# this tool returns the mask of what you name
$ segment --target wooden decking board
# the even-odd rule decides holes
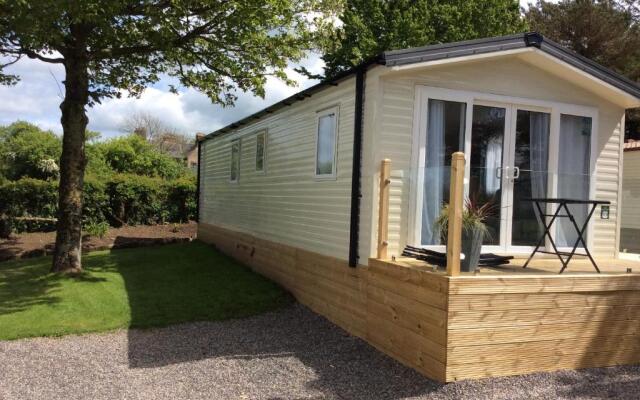
[[[498,310],[519,310],[576,307],[586,307],[628,305],[640,305],[640,291],[626,291],[612,292],[603,291],[601,292],[563,293],[530,293],[483,295],[451,295],[449,299],[449,311],[475,311]]]
[[[617,306],[575,307],[519,310],[457,311],[450,311],[448,317],[450,330],[470,328],[519,326],[552,324],[566,322],[570,323],[583,321],[628,320],[636,319],[640,314],[640,306],[623,305]]]
[[[624,335],[620,336],[603,336],[550,340],[531,341],[516,343],[505,343],[486,345],[467,345],[447,348],[447,361],[449,365],[470,364],[493,361],[498,362],[507,361],[516,358],[528,358],[549,357],[572,354],[585,354],[595,349],[599,352],[617,351],[619,349],[639,350],[640,346],[640,335]]]

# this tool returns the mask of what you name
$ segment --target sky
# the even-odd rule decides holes
[[[139,99],[124,95],[119,99],[106,99],[100,104],[88,109],[89,129],[100,132],[105,139],[125,133],[122,127],[126,119],[137,113],[147,113],[160,119],[165,125],[190,136],[198,132],[208,133],[253,113],[312,85],[316,82],[296,73],[291,65],[287,73],[298,82],[293,88],[274,78],[269,78],[266,87],[265,99],[241,92],[235,106],[225,108],[215,105],[204,95],[193,89],[181,87],[177,95],[169,92],[170,78],[165,78],[146,90]],[[24,59],[6,69],[6,73],[18,74],[22,80],[15,86],[0,86],[0,125],[6,125],[18,120],[25,120],[36,124],[44,129],[50,129],[57,133],[61,133],[59,106],[63,96],[62,80],[64,79],[64,69],[59,65],[47,64],[31,59]],[[311,54],[300,63],[313,73],[322,73],[324,64],[317,54]],[[521,5],[525,6],[529,0],[520,0]]]

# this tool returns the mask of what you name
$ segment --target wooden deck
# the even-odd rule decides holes
[[[446,300],[446,381],[546,371],[638,363],[640,359],[640,261],[601,259],[597,260],[602,273],[598,274],[587,260],[580,259],[571,263],[563,274],[558,274],[561,266],[557,259],[534,259],[529,267],[523,270],[524,258],[514,259],[510,265],[494,268],[483,268],[476,274],[464,273],[455,277],[447,277],[443,268],[435,270],[427,263],[408,258],[403,258],[392,261],[375,260],[386,265],[388,269],[412,270],[439,276],[447,281]]]

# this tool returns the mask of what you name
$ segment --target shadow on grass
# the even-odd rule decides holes
[[[85,273],[73,276],[50,274],[51,260],[50,256],[40,258],[0,263],[0,315],[23,311],[38,305],[52,305],[60,301],[56,291],[64,280],[92,283],[103,282],[103,278],[95,277]]]
[[[0,314],[4,314],[22,311],[35,305],[56,303],[57,299],[51,292],[58,286],[59,282],[47,274],[47,270],[51,262],[47,259],[38,259],[37,262],[10,262],[0,264]]]

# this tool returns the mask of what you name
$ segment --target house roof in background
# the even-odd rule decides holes
[[[388,67],[398,67],[413,64],[464,57],[530,48],[536,48],[640,100],[640,85],[633,81],[591,60],[565,48],[535,32],[529,32],[520,34],[433,45],[385,52],[353,68],[321,82],[238,121],[228,125],[205,136],[202,140],[221,135],[251,122],[313,95],[314,94],[349,78],[359,70],[365,70],[373,65],[384,65]]]

